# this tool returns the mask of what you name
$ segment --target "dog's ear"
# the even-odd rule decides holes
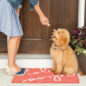
[[[68,42],[67,38],[66,38],[62,35],[60,38],[59,42],[60,46],[61,47],[65,46]]]

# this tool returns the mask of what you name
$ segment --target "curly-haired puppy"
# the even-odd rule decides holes
[[[52,37],[52,41],[53,41],[52,45],[50,49],[50,54],[53,60],[53,66],[51,70],[55,73],[58,74],[72,74],[77,73],[78,69],[78,62],[75,54],[71,47],[69,45],[70,40],[70,36],[69,32],[65,29],[57,29],[59,30],[54,30]]]

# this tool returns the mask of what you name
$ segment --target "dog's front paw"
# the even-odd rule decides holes
[[[53,73],[59,75],[61,73],[57,71],[56,71]]]
[[[66,72],[62,72],[63,75],[67,75],[67,73]]]
[[[51,72],[55,72],[55,68],[54,70],[52,67]]]
[[[61,73],[55,72],[53,73],[59,75]]]
[[[54,74],[61,74],[63,72],[56,70],[55,70]]]

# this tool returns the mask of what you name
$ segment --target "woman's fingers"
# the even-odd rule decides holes
[[[42,25],[44,25],[48,26],[49,25],[49,21],[48,18],[44,18],[41,22],[42,22]]]
[[[45,17],[40,17],[40,22],[41,20],[42,25],[45,25],[49,27],[50,26],[48,18],[44,16]]]
[[[49,23],[49,21],[47,17],[46,22],[48,25]]]

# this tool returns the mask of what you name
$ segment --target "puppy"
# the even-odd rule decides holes
[[[65,29],[57,29],[59,30],[54,30],[52,37],[52,41],[53,41],[52,45],[50,49],[50,54],[52,58],[53,62],[53,65],[51,70],[55,73],[58,74],[74,74],[78,72],[78,62],[75,54],[71,47],[69,45],[70,40],[70,36],[69,32]]]

